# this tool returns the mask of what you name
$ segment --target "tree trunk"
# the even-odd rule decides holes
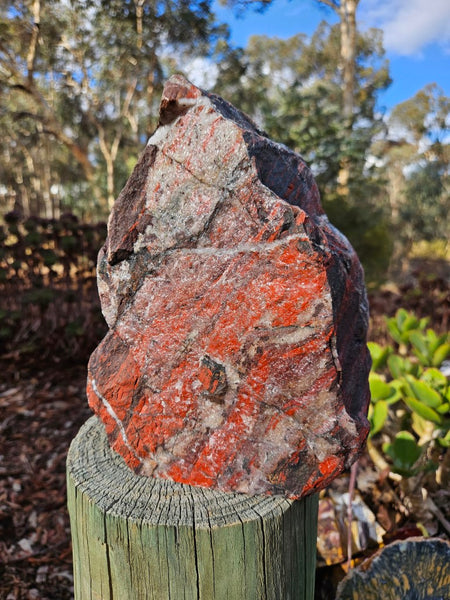
[[[33,80],[35,63],[36,59],[36,52],[39,38],[40,30],[40,0],[34,0],[32,7],[33,20],[32,31],[27,56],[27,76],[29,84],[31,85]]]
[[[98,598],[104,600],[285,600],[312,600],[314,596],[317,526],[317,494],[298,501],[291,501],[279,496],[248,496],[244,494],[229,494],[135,475],[109,447],[102,423],[93,417],[84,425],[71,445],[67,461],[68,501],[73,540],[75,600]]]
[[[340,48],[343,78],[343,115],[350,125],[352,124],[354,104],[356,47],[356,11],[359,0],[342,0],[338,9],[340,24],[341,39]]]
[[[340,20],[340,28],[341,36],[340,45],[343,85],[343,114],[345,126],[350,133],[353,125],[354,99],[355,92],[356,54],[356,11],[359,0],[341,0],[337,10]],[[340,169],[338,175],[338,193],[346,198],[349,194],[348,182],[350,178],[351,162],[348,157],[344,157],[340,165]]]
[[[321,3],[333,9],[339,17],[340,27],[340,53],[343,87],[343,116],[345,126],[350,133],[353,126],[353,120],[355,89],[356,65],[356,10],[360,0],[317,0]],[[341,196],[346,197],[350,194],[348,184],[350,178],[351,162],[348,157],[344,157],[341,161],[337,179],[338,185],[337,191]]]
[[[108,156],[104,156],[106,162],[107,178],[107,199],[108,209],[111,210],[113,206],[115,200],[114,187],[114,162],[110,154],[106,155]]]

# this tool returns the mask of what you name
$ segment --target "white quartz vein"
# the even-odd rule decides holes
[[[191,254],[221,256],[233,256],[240,253],[244,254],[251,253],[267,252],[267,250],[288,245],[291,241],[304,242],[308,242],[310,241],[307,235],[299,232],[288,236],[271,241],[265,241],[253,243],[245,243],[236,245],[234,248],[220,248],[212,246],[192,248],[184,247],[183,248],[177,247],[168,249],[167,253],[171,252],[175,253],[180,251],[189,255]]]
[[[100,392],[98,389],[95,379],[91,380],[92,387],[94,391],[97,396],[103,403],[111,417],[113,418],[117,425],[121,434],[125,444],[128,449],[139,462],[143,462],[141,458],[137,456],[135,451],[130,444],[127,438],[125,430],[122,423],[119,419],[109,402],[106,399]]]

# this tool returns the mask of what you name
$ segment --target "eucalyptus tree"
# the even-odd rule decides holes
[[[356,81],[357,39],[357,25],[356,14],[358,6],[361,0],[315,0],[317,3],[329,8],[336,14],[339,20],[340,40],[339,50],[340,60],[340,67],[342,71],[343,89],[343,110],[345,118],[352,119],[354,102],[354,93]],[[264,11],[275,0],[220,0],[223,5],[236,8],[242,15],[246,8],[252,8],[258,11]]]
[[[357,90],[358,34],[356,13],[360,0],[315,0],[317,4],[332,10],[338,18],[339,28],[339,42],[337,46],[338,67],[341,81],[341,91],[342,97],[341,108],[342,112],[341,117],[344,125],[348,132],[351,131],[356,117],[355,113],[356,101],[355,94]],[[264,11],[274,0],[221,0],[222,4],[230,7],[234,7],[242,13],[249,7],[259,11]],[[337,177],[339,185],[339,193],[343,196],[348,196],[349,190],[348,185],[352,163],[351,156],[341,156],[340,168]]]
[[[450,194],[450,146],[449,142],[450,124],[450,98],[435,84],[429,84],[419,91],[412,97],[393,108],[388,120],[388,132],[385,138],[378,141],[378,151],[382,158],[387,181],[387,189],[392,218],[392,225],[396,232],[392,270],[394,275],[407,265],[408,253],[415,242],[431,242],[440,240],[443,246],[448,242],[448,232],[450,228],[449,206]]]
[[[37,154],[42,165],[33,164],[32,168],[41,181],[43,169],[50,170],[50,190],[60,190],[68,201],[79,203],[85,198],[85,211],[101,210],[106,213],[149,134],[156,125],[157,99],[162,81],[190,57],[210,55],[218,40],[227,38],[227,28],[216,24],[211,9],[211,0],[25,0],[0,7],[0,107],[2,118],[7,121],[10,136],[2,142],[1,161],[8,155],[18,165],[24,163],[25,148],[38,148],[44,138],[48,140],[50,156],[41,151]],[[0,170],[8,170],[4,161]]]
[[[52,209],[52,192],[55,186],[49,173],[53,168],[55,160],[55,144],[64,147],[77,166],[77,176],[89,180],[94,176],[85,138],[68,131],[66,124],[59,116],[55,107],[57,102],[59,85],[54,67],[57,62],[57,46],[53,41],[58,39],[60,31],[64,26],[56,9],[57,3],[48,1],[44,4],[38,0],[8,3],[3,3],[0,8],[0,111],[3,133],[1,145],[1,156],[2,192],[6,199],[12,198],[17,208],[27,211],[41,211],[48,215]],[[44,42],[52,39],[52,43]]]

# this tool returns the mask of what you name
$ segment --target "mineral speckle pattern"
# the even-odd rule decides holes
[[[178,75],[167,82],[161,102],[160,123],[115,205],[109,220],[108,238],[99,255],[98,276],[103,313],[111,330],[90,358],[88,390],[89,404],[104,423],[111,445],[137,473],[231,492],[281,494],[296,499],[323,487],[355,459],[366,438],[369,358],[366,346],[368,311],[361,266],[350,244],[326,219],[311,172],[300,156],[268,139],[246,116],[217,96],[203,92]]]

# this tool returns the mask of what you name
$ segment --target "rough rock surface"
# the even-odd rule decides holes
[[[353,461],[366,439],[369,359],[366,344],[368,313],[361,266],[349,243],[326,219],[311,172],[299,155],[270,140],[244,115],[219,97],[202,91],[177,75],[167,82],[161,102],[160,123],[117,201],[110,216],[107,240],[99,255],[98,274],[103,313],[111,330],[90,357],[88,389],[89,404],[104,422],[111,445],[137,473],[232,492],[282,494],[295,499],[321,488]]]

